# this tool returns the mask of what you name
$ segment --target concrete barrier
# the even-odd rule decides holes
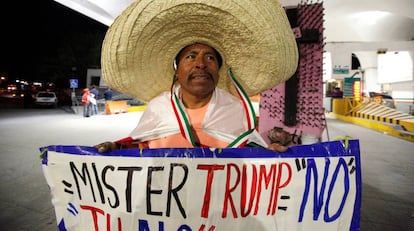
[[[105,114],[113,114],[124,113],[128,112],[128,108],[127,101],[107,101],[105,105]]]

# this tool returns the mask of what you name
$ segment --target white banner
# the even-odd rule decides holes
[[[349,141],[348,147],[344,147],[344,143],[337,141],[292,147],[285,153],[278,153],[263,149],[254,148],[234,149],[155,149],[115,151],[106,155],[98,154],[94,148],[71,146],[51,146],[42,148],[44,174],[50,187],[59,230],[96,231],[166,231],[261,230],[328,230],[359,230],[359,221],[361,197],[361,178],[358,141]]]

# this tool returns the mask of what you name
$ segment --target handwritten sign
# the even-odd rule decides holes
[[[50,146],[41,148],[43,158],[42,163],[44,174],[50,189],[59,230],[100,231],[170,231],[261,230],[359,230],[361,199],[361,178],[359,144],[356,139],[345,143],[337,141],[291,147],[286,153],[279,153],[257,148],[231,149],[136,149],[120,150],[101,155],[94,148],[74,146]]]

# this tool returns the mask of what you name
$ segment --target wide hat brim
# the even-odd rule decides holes
[[[221,55],[223,59],[218,87],[233,93],[232,85],[226,72],[231,68],[235,76],[245,90],[248,95],[254,95],[271,88],[291,77],[297,68],[298,56],[297,45],[284,10],[276,0],[263,0],[259,1],[243,0],[226,1],[220,0],[177,0],[173,1],[157,0],[138,0],[130,5],[111,25],[105,37],[102,49],[102,58],[101,62],[104,81],[112,88],[134,97],[143,102],[147,102],[162,92],[169,90],[174,74],[173,62],[180,49],[195,43],[202,43],[215,48]]]

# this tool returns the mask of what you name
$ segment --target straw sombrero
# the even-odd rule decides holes
[[[102,50],[102,71],[105,82],[112,88],[146,102],[162,92],[169,90],[174,73],[173,62],[179,51],[186,46],[196,43],[201,43],[214,47],[221,55],[223,59],[218,87],[233,92],[231,84],[226,72],[230,67],[248,95],[254,95],[275,86],[291,77],[296,70],[298,58],[296,42],[284,10],[276,0],[263,0],[257,1],[243,0],[138,0],[133,3],[117,17],[109,29],[104,40]]]

